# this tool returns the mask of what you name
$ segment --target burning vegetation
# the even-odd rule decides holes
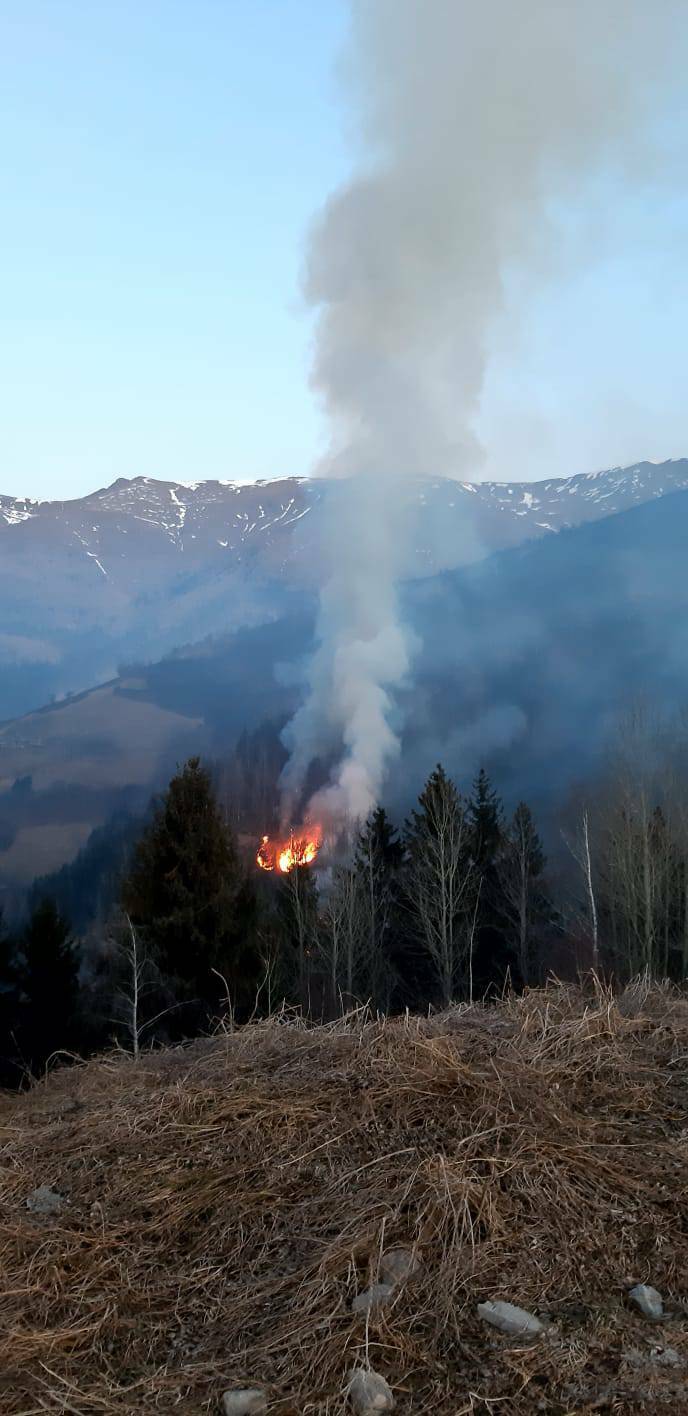
[[[295,866],[312,865],[317,858],[321,839],[319,831],[314,828],[305,828],[300,833],[291,832],[287,840],[272,842],[267,834],[263,836],[256,857],[257,866],[266,871],[277,871],[287,875]]]

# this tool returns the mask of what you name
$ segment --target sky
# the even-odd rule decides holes
[[[355,136],[338,66],[349,20],[344,0],[20,0],[0,3],[0,146],[2,151],[0,296],[4,336],[0,349],[0,492],[46,498],[77,497],[126,475],[182,480],[267,478],[308,473],[322,448],[326,430],[309,383],[311,316],[300,293],[306,235],[317,210],[349,172]],[[676,112],[665,140],[675,151],[675,180],[654,190],[607,182],[552,218],[558,223],[562,258],[539,288],[524,291],[513,273],[513,304],[521,313],[497,328],[477,431],[486,452],[474,475],[510,479],[565,475],[650,458],[688,455],[684,394],[688,333],[688,214],[683,165],[688,118]]]

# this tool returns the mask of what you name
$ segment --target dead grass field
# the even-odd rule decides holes
[[[2,1155],[0,1261],[0,1410],[7,1415],[218,1412],[223,1390],[233,1385],[266,1384],[274,1413],[340,1413],[346,1370],[365,1357],[392,1385],[400,1413],[688,1413],[688,998],[640,984],[619,997],[556,986],[488,1008],[457,1009],[429,1019],[368,1020],[362,1013],[331,1027],[312,1028],[286,1016],[139,1061],[118,1054],[57,1072],[27,1094],[0,1101]],[[351,1299],[373,1279],[384,1247],[416,1245],[423,1266],[370,1321],[351,1312]],[[552,1327],[533,1343],[502,1336],[479,1320],[475,1304],[486,1298],[506,1298],[544,1316]],[[653,1325],[629,1308],[627,1289],[638,1280],[654,1284],[664,1294],[667,1321]],[[39,1184],[50,1184],[69,1201],[58,1218],[30,1215],[25,1198]],[[663,1367],[657,1355],[663,1345],[675,1349],[687,1366]]]

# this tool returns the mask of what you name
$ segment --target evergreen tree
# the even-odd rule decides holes
[[[403,859],[403,846],[384,808],[378,806],[369,816],[357,842],[354,865],[360,884],[360,902],[362,918],[362,931],[366,944],[361,953],[361,968],[357,984],[360,994],[385,1011],[389,1009],[394,982],[395,925],[398,912],[398,878]]]
[[[122,889],[122,907],[140,934],[148,953],[180,1003],[185,1004],[175,1031],[188,1031],[205,1023],[222,996],[222,986],[213,969],[226,980],[234,1004],[241,1008],[252,996],[257,974],[257,958],[253,935],[255,896],[243,870],[234,838],[219,810],[208,773],[195,756],[175,775],[134,851],[131,869]]]
[[[446,1007],[460,992],[465,994],[471,991],[476,872],[470,854],[471,833],[464,802],[454,784],[438,763],[419,798],[419,809],[413,811],[405,829],[404,904],[409,926],[409,936],[429,964],[441,1002]],[[422,971],[416,978],[422,987]]]
[[[470,851],[479,890],[476,917],[475,950],[475,978],[477,988],[482,992],[492,984],[501,985],[511,961],[506,941],[506,927],[503,912],[498,871],[498,862],[504,839],[504,821],[502,804],[490,781],[485,769],[481,767],[474,781],[467,809],[470,838]]]
[[[18,981],[22,996],[20,1038],[23,1059],[34,1073],[40,1070],[55,1052],[72,1049],[78,1041],[77,1011],[78,995],[78,957],[71,937],[69,923],[60,913],[54,901],[46,899],[35,905],[20,941],[20,954],[18,966]]]
[[[376,807],[369,816],[362,831],[359,836],[356,851],[356,864],[365,870],[371,858],[378,862],[385,871],[392,874],[400,868],[403,858],[403,846],[398,837],[398,833],[383,807]]]
[[[2,910],[0,908],[0,1086],[9,1086],[15,1084],[18,1076],[17,1039],[19,1008],[19,999],[16,960],[16,942],[5,926]]]
[[[497,872],[500,891],[500,909],[505,921],[507,944],[516,963],[521,982],[524,986],[533,982],[539,965],[545,931],[554,919],[552,907],[546,895],[542,878],[545,865],[545,858],[530,808],[521,801],[504,835],[502,849],[497,861]]]
[[[473,783],[472,794],[468,802],[467,815],[471,836],[471,853],[475,866],[481,874],[494,865],[503,840],[503,811],[501,802],[496,792],[492,787],[485,769],[481,767]]]

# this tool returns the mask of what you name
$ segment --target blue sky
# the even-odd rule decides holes
[[[324,432],[308,386],[309,318],[298,297],[304,235],[315,211],[348,170],[347,119],[336,77],[336,62],[346,30],[346,0],[5,0],[0,9],[0,104],[3,338],[0,353],[0,491],[43,497],[76,497],[124,474],[182,479],[268,477],[309,471]],[[645,457],[688,455],[685,401],[688,212],[678,170],[675,191],[600,191],[583,213],[562,214],[562,244],[569,223],[584,227],[586,254],[528,297],[528,318],[497,332],[479,427],[487,453],[482,473],[501,477],[561,475]]]
[[[309,326],[298,297],[304,228],[330,185],[344,173],[343,129],[333,65],[343,31],[343,10],[337,3],[290,0],[20,0],[0,6],[0,131],[2,135],[2,308],[0,490],[40,496],[77,495],[122,475],[256,477],[305,471],[312,457],[318,424],[307,386]]]

